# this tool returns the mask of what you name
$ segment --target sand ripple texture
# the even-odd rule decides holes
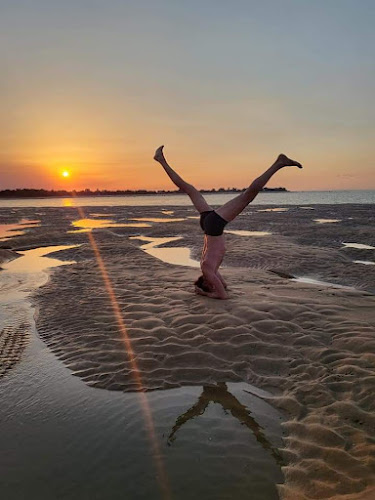
[[[137,241],[127,239],[128,235],[165,236],[181,235],[197,257],[201,245],[197,243],[201,234],[196,219],[170,224],[156,224],[138,231],[128,228],[94,231],[94,235],[134,352],[134,359],[141,374],[144,390],[233,381],[245,381],[274,393],[271,403],[284,411],[287,416],[284,455],[287,465],[284,469],[286,481],[280,488],[281,497],[288,500],[333,498],[370,500],[375,497],[374,483],[375,453],[375,304],[374,293],[375,267],[356,264],[354,260],[374,260],[374,250],[343,248],[342,242],[354,242],[375,246],[374,207],[361,205],[317,206],[308,211],[291,206],[284,212],[258,212],[259,207],[251,206],[232,224],[230,228],[273,232],[271,236],[257,239],[228,235],[227,269],[223,271],[231,289],[230,301],[215,301],[192,295],[192,282],[197,276],[196,270],[165,264],[142,252]],[[43,340],[71,369],[89,385],[113,390],[132,391],[136,389],[132,364],[95,256],[85,233],[67,233],[77,215],[76,209],[24,209],[14,210],[15,223],[20,216],[41,219],[41,226],[4,243],[14,249],[44,244],[83,243],[80,248],[59,253],[78,264],[53,270],[50,281],[36,293],[33,300],[38,309],[37,328]],[[345,290],[292,282],[269,272],[270,268],[353,286],[358,290]],[[157,207],[138,207],[132,211],[128,208],[110,207],[117,223],[131,216],[158,216]],[[174,217],[184,217],[196,214],[185,207],[175,207]],[[338,223],[317,224],[314,219],[341,219]]]
[[[27,345],[29,337],[29,324],[20,322],[22,323],[14,325],[9,325],[1,329],[0,334],[0,380],[12,368],[20,361],[22,353]]]
[[[288,464],[284,470],[286,482],[281,488],[281,497],[290,499],[357,498],[370,491],[374,481],[374,455],[375,309],[374,297],[361,291],[314,287],[282,279],[263,270],[233,269],[230,274],[231,300],[222,302],[191,295],[191,284],[197,271],[158,262],[127,239],[108,241],[108,237],[98,235],[96,240],[130,339],[145,390],[175,387],[185,384],[202,385],[219,382],[244,381],[269,390],[275,395],[271,402],[289,416],[285,425],[288,433],[283,454]],[[78,264],[55,270],[49,283],[39,290],[35,300],[39,308],[37,328],[42,338],[71,369],[89,385],[114,390],[131,391],[137,388],[123,336],[119,330],[112,304],[91,248],[86,244],[77,249],[65,251],[67,258],[77,260]]]
[[[10,282],[6,280],[0,282],[0,379],[8,373],[20,360],[23,352],[29,340],[30,330],[29,318],[25,309],[24,304],[16,303],[7,300],[9,296],[13,293],[16,287],[14,282]],[[16,253],[9,250],[0,250],[0,263],[11,260],[17,257]]]

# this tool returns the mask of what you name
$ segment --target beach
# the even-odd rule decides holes
[[[56,357],[64,381],[75,380],[89,389],[92,398],[118,397],[124,393],[131,411],[145,421],[146,433],[152,442],[160,493],[136,490],[128,498],[218,498],[237,498],[302,500],[324,498],[369,500],[375,496],[374,452],[375,330],[375,204],[251,205],[226,229],[227,254],[221,271],[229,286],[229,301],[213,300],[194,294],[193,281],[198,277],[202,236],[197,213],[190,206],[0,207],[0,224],[4,224],[0,252],[3,279],[1,291],[7,302],[2,317],[0,344],[0,381],[6,397],[16,377],[23,388],[22,363],[27,363],[32,373],[33,360],[43,348],[49,351],[51,372]],[[175,434],[190,418],[196,426],[210,401],[233,415],[243,431],[256,437],[255,442],[261,451],[240,448],[243,436],[220,424],[213,445],[228,446],[232,438],[238,445],[232,459],[245,460],[262,453],[267,473],[253,473],[257,460],[237,477],[220,489],[201,490],[197,479],[180,491],[176,485],[185,484],[180,471],[169,459]],[[200,403],[172,423],[172,431],[161,430],[163,400],[168,407],[168,394],[182,409],[189,390]],[[46,259],[43,253],[28,255],[27,251],[49,247],[47,258],[58,259],[49,270],[20,282],[27,271],[10,267],[27,258]],[[249,418],[248,404],[262,405],[259,417]],[[208,445],[204,461],[208,471],[216,450]],[[35,482],[34,497],[51,498],[50,491],[39,490]],[[133,481],[142,484],[142,472],[134,466]],[[74,488],[63,493],[61,498],[79,498]],[[209,481],[215,482],[218,474],[225,476],[225,467],[209,475]],[[11,494],[14,483],[9,479],[6,498],[22,498]],[[163,476],[173,476],[171,489],[164,485]],[[21,234],[12,235],[6,226],[12,224]],[[240,404],[244,392],[254,398]],[[201,429],[197,428],[194,443],[199,443]],[[139,404],[133,395],[141,393]],[[134,438],[129,428],[129,443]],[[8,427],[16,435],[19,430]]]

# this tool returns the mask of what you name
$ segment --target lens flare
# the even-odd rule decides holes
[[[136,384],[138,393],[140,406],[142,410],[145,424],[149,439],[152,455],[156,470],[156,477],[159,484],[160,490],[163,500],[171,500],[171,493],[168,478],[158,437],[155,429],[152,412],[142,380],[141,372],[137,365],[135,352],[134,352],[131,340],[128,333],[123,315],[116,296],[113,285],[93,233],[89,232],[87,234],[90,245],[94,253],[95,257],[106,291],[111,302],[113,313],[117,323],[118,328],[121,333],[126,351],[132,368],[132,376]],[[76,207],[81,219],[85,219],[86,216],[82,207],[78,206]]]

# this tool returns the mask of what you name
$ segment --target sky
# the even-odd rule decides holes
[[[200,188],[244,187],[271,165],[280,152],[300,161],[305,169],[285,168],[268,183],[269,187],[283,186],[297,190],[375,189],[374,147],[375,111],[374,87],[375,3],[371,0],[129,0],[0,0],[0,188],[95,189],[174,189],[173,185],[160,166],[151,159],[155,148],[164,143],[167,160],[185,179]],[[64,169],[70,173],[69,178],[61,175]]]

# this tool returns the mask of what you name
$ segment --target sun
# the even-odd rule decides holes
[[[70,176],[70,172],[66,170],[64,170],[61,174],[64,178],[68,178]]]

